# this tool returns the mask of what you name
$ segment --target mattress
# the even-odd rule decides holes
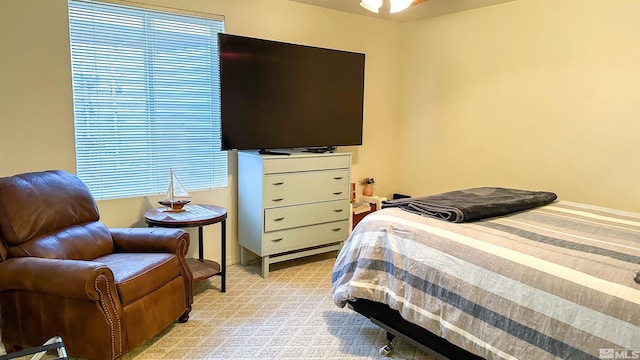
[[[339,306],[362,299],[383,303],[398,311],[404,319],[423,328],[472,353],[487,359],[595,359],[640,357],[640,285],[634,281],[634,273],[640,269],[640,214],[557,200],[548,205],[504,216],[466,223],[454,223],[421,216],[396,208],[383,209],[367,216],[357,226],[338,255],[333,272],[333,300]]]

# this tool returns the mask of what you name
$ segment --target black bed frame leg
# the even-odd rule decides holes
[[[387,344],[381,348],[379,350],[379,354],[385,356],[390,356],[393,352],[393,348],[396,337],[395,335],[388,331],[386,331]]]

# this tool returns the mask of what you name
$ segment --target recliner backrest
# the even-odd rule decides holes
[[[94,199],[86,185],[74,175],[61,170],[41,171],[0,178],[0,239],[4,248],[0,250],[1,259],[22,256],[30,256],[63,259],[89,260],[113,252],[113,244],[109,230],[99,220],[98,209]]]

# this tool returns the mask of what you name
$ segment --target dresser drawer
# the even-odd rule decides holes
[[[331,171],[321,171],[297,173],[277,174],[265,176],[263,198],[263,203],[265,208],[315,202],[347,199],[349,194],[349,170],[333,170]]]
[[[349,234],[349,220],[341,220],[341,221],[301,227],[271,232],[264,235],[263,242],[263,253],[267,255],[309,247],[338,242],[345,241]]]
[[[333,185],[342,185],[347,186],[349,181],[349,170],[330,170],[328,171],[314,171],[295,173],[274,174],[264,176],[264,187],[265,192],[276,191],[284,191],[296,189],[308,189],[320,186]]]
[[[283,192],[274,192],[268,196],[265,194],[263,201],[264,208],[270,208],[294,205],[298,204],[329,201],[334,200],[343,200],[347,199],[349,195],[347,186],[342,185],[337,186],[320,187],[312,189],[299,189]]]
[[[335,154],[331,156],[302,156],[288,157],[264,158],[263,167],[264,174],[282,173],[306,171],[324,170],[333,169],[349,169],[351,165],[350,163],[351,159],[347,153],[343,156]]]
[[[322,223],[330,222],[347,219],[349,218],[349,202],[344,200],[333,201],[309,204],[274,208],[264,210],[264,231],[268,232]]]

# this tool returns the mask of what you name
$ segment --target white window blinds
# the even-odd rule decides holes
[[[209,189],[227,186],[227,153],[221,151],[219,72],[217,34],[223,31],[224,23],[222,19],[83,0],[69,0],[69,18],[72,67],[77,173],[98,200],[164,193],[168,185],[170,169],[174,171],[188,191]]]

